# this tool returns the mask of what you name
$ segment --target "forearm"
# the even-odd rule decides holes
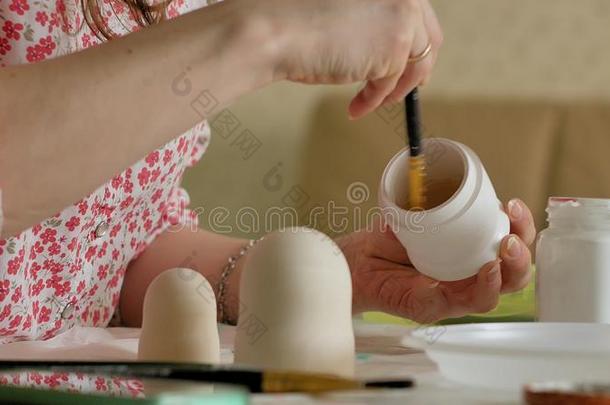
[[[200,230],[194,231],[186,228],[179,231],[168,231],[161,235],[128,267],[123,284],[120,302],[120,309],[123,322],[128,326],[136,327],[141,326],[143,302],[147,287],[156,276],[166,270],[179,267],[192,269],[201,273],[209,282],[214,289],[214,293],[218,298],[218,288],[222,271],[230,256],[237,254],[247,241]],[[244,260],[240,260],[228,279],[226,286],[225,304],[226,316],[230,319],[237,319],[239,308],[238,302],[239,292],[239,280]]]
[[[238,97],[272,81],[273,48],[264,46],[272,36],[266,32],[263,23],[248,18],[248,1],[228,0],[223,2],[76,54],[33,65],[9,67],[0,70],[0,186],[2,190],[5,219],[2,237],[14,235],[80,199],[151,151],[173,139],[203,119],[203,115],[219,110]],[[202,103],[194,108],[192,102]]]

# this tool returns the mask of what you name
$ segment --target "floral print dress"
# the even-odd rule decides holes
[[[176,224],[196,226],[196,216],[187,208],[189,201],[188,194],[179,186],[185,169],[200,159],[209,141],[209,128],[206,122],[202,122],[161,148],[150,153],[138,162],[99,187],[96,191],[58,213],[16,236],[0,241],[0,344],[21,340],[48,339],[74,326],[107,326],[116,309],[123,278],[127,267],[159,234]],[[85,49],[101,42],[85,22],[80,0],[0,0],[0,67],[39,62]],[[142,396],[142,383],[137,380],[57,373],[21,372],[0,375],[0,385],[5,384],[44,387],[74,391],[101,392],[112,395]],[[129,11],[121,0],[103,0],[101,6],[104,19],[113,32],[122,35],[138,29]],[[170,18],[206,5],[206,0],[174,0],[166,11]]]
[[[96,191],[58,213],[16,236],[0,241],[0,343],[22,340],[47,339],[75,325],[88,326],[106,326],[115,312],[124,274],[129,263],[169,226],[177,224],[195,224],[196,216],[186,208],[189,202],[188,194],[180,187],[183,171],[201,157],[209,140],[209,126],[204,121],[152,153],[99,187]],[[0,0],[0,67],[38,62],[86,49],[101,42],[85,22],[81,0]],[[104,20],[115,34],[127,34],[137,28],[129,10],[121,0],[100,0]],[[172,17],[206,5],[206,0],[174,0],[166,12]]]

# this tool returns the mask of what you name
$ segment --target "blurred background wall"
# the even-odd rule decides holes
[[[482,159],[502,200],[520,196],[533,209],[539,230],[544,227],[546,199],[551,195],[601,197],[610,198],[610,158],[610,51],[606,48],[610,35],[610,0],[433,0],[445,33],[445,43],[432,81],[422,92],[426,136],[451,138],[469,144]],[[280,83],[244,98],[212,119],[213,134],[210,149],[201,163],[186,174],[185,183],[191,194],[193,206],[200,209],[201,225],[208,229],[246,237],[258,236],[280,225],[263,219],[270,209],[290,207],[298,214],[300,224],[311,225],[334,236],[362,226],[366,212],[375,206],[379,179],[388,160],[404,146],[404,122],[402,106],[387,107],[357,122],[347,120],[346,108],[358,86],[308,86]],[[504,298],[495,315],[533,312],[533,289],[531,285],[526,291]],[[332,202],[346,211],[346,224],[311,223],[308,213],[317,207],[328,207]],[[259,215],[258,226],[253,226],[252,213]],[[369,319],[389,319],[370,314]]]
[[[601,0],[432,0],[445,31],[445,43],[432,81],[423,91],[426,135],[451,138],[467,143],[481,156],[502,199],[521,197],[532,207],[540,229],[544,224],[544,209],[548,195],[568,195],[610,197],[610,182],[605,178],[610,167],[607,156],[610,149],[610,52],[606,47],[610,34],[610,1]],[[244,208],[249,207],[261,215],[272,207],[294,207],[299,214],[302,225],[312,207],[326,205],[331,201],[349,208],[351,219],[375,205],[379,177],[389,158],[403,146],[404,126],[401,106],[385,108],[358,122],[347,121],[347,103],[357,90],[356,86],[309,86],[287,83],[279,83],[244,98],[212,119],[213,135],[210,149],[201,163],[186,175],[185,183],[191,194],[193,206],[202,208],[201,226],[236,235],[253,236],[269,230],[249,226]],[[335,235],[345,229],[330,229],[322,223],[314,225]],[[351,220],[347,230],[358,225]]]

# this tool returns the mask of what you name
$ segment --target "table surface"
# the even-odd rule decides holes
[[[369,404],[381,401],[385,404],[403,404],[407,402],[419,404],[509,404],[520,403],[519,393],[513,393],[478,389],[461,386],[444,380],[438,371],[436,366],[425,354],[404,345],[401,340],[411,329],[395,325],[379,325],[356,322],[355,326],[357,355],[356,360],[356,376],[362,379],[385,379],[413,377],[416,381],[416,388],[397,390],[369,391],[325,395],[314,398],[306,395],[255,395],[252,399],[252,404],[330,404],[334,403]],[[0,358],[11,359],[118,360],[128,361],[136,359],[139,329],[117,328],[102,329],[98,328],[75,328],[52,339],[41,342],[19,342],[0,346]],[[233,349],[234,328],[222,325],[219,330],[221,339],[221,362],[230,363],[233,359]]]

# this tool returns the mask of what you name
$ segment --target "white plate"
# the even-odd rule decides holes
[[[420,328],[404,339],[406,344],[426,351],[432,360],[436,362],[442,374],[448,379],[468,385],[498,389],[520,390],[524,384],[539,381],[579,381],[610,382],[610,325],[604,324],[576,323],[496,323],[492,324],[478,324],[456,325],[444,327]]]

